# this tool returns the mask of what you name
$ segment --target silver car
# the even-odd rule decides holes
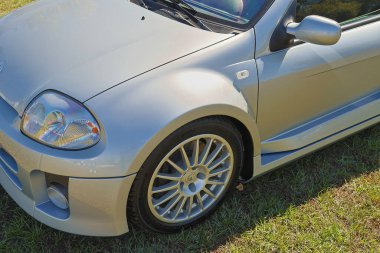
[[[151,231],[171,233],[196,224],[214,212],[228,193],[239,183],[245,183],[278,167],[354,133],[380,122],[380,12],[373,8],[362,15],[339,21],[307,13],[317,1],[305,1],[302,7],[294,0],[78,0],[39,0],[0,19],[0,184],[18,205],[37,220],[54,228],[71,233],[95,236],[113,236],[127,233],[129,223]],[[308,14],[296,18],[296,11]]]

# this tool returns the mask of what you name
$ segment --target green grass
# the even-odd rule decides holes
[[[1,16],[11,11],[12,10],[22,6],[28,3],[32,2],[32,0],[0,0],[0,16]]]
[[[166,235],[150,234],[134,230],[126,235],[114,238],[91,238],[71,235],[57,231],[39,223],[30,217],[15,204],[0,187],[0,252],[182,252],[186,251],[247,252],[380,252],[380,125],[367,130],[262,177],[245,186],[244,192],[234,192],[216,214],[203,224],[174,235]],[[4,13],[28,1],[0,0],[0,13]]]

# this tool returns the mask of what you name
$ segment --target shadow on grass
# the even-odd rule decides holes
[[[195,227],[174,235],[165,235],[151,234],[139,231],[134,231],[120,237],[112,238],[91,238],[66,234],[47,227],[35,221],[27,215],[0,189],[0,251],[9,252],[13,251],[44,252],[48,251],[57,252],[166,252],[203,251],[215,249],[229,241],[272,217],[280,216],[291,207],[303,204],[329,189],[338,187],[352,179],[379,169],[380,153],[380,126],[376,126],[286,166],[281,169],[257,179],[245,186],[244,192],[234,192],[214,215],[207,221]]]

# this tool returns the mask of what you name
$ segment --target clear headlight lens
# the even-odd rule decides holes
[[[68,97],[52,91],[48,91],[41,94],[28,106],[24,114],[22,121],[21,131],[31,138],[46,145],[57,148],[73,150],[83,149],[94,145],[100,140],[100,128],[97,122],[90,112],[80,103]]]

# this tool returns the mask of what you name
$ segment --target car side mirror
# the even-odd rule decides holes
[[[298,23],[292,22],[287,25],[287,33],[302,41],[320,45],[332,45],[336,44],[339,40],[341,36],[342,30],[340,24],[333,20],[319,16],[313,15],[311,16],[307,16],[302,22]]]

